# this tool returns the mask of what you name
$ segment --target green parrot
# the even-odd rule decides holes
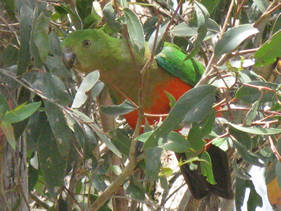
[[[68,67],[72,67],[79,72],[88,73],[95,70],[99,70],[101,78],[107,85],[113,98],[119,103],[126,99],[138,105],[138,83],[140,75],[139,73],[140,69],[151,55],[150,51],[146,47],[144,57],[137,53],[133,48],[129,49],[126,40],[112,37],[101,30],[93,29],[76,31],[67,36],[62,43],[64,63]],[[186,56],[179,47],[171,43],[166,42],[161,52],[156,55],[149,69],[144,72],[143,97],[143,106],[145,114],[167,114],[170,109],[170,101],[167,93],[171,94],[176,100],[184,94],[184,93],[192,88],[199,80],[204,70],[204,66],[198,61],[194,59],[190,59],[186,60]],[[211,193],[229,199],[233,197],[228,160],[226,153],[216,146],[212,145],[207,150],[212,160],[212,167],[216,184],[212,184],[208,183],[205,177],[201,175],[200,170],[190,170],[188,163],[179,167],[194,198],[199,199]],[[129,125],[134,129],[136,126],[138,115],[137,110],[123,116]],[[161,119],[156,115],[146,115],[145,118],[148,123],[152,125],[158,122]],[[187,160],[185,153],[176,153],[177,160]]]

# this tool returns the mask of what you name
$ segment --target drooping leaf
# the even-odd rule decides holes
[[[20,40],[21,44],[19,53],[18,62],[18,68],[17,73],[18,75],[23,73],[26,71],[30,61],[30,51],[29,42],[30,42],[33,14],[33,10],[29,7],[27,5],[23,5],[20,9]]]
[[[266,10],[268,6],[268,2],[264,0],[254,0],[254,4],[256,4],[258,9],[262,12],[266,12],[264,11]]]
[[[135,46],[136,46],[141,55],[144,55],[144,43],[145,45],[144,33],[143,28],[138,18],[133,11],[132,11],[128,8],[124,8],[124,13],[127,26],[130,39],[131,43]]]
[[[263,93],[263,95],[261,99],[260,98],[262,94],[260,90],[259,91],[259,87],[263,87],[273,89],[273,90],[277,89],[277,84],[260,81],[252,81],[247,84],[249,84],[255,87],[243,86],[236,91],[235,96],[236,98],[241,100],[247,103],[252,104],[259,99],[260,103],[270,101],[272,101],[274,97],[275,96],[273,92],[267,91],[264,88]]]
[[[100,191],[104,191],[107,187],[107,185],[106,185],[104,176],[100,174],[95,174],[93,178],[93,182],[95,189],[96,189]]]
[[[55,105],[49,102],[45,101],[44,102],[45,108],[48,121],[54,135],[57,147],[62,157],[65,159],[68,157],[70,151],[71,143],[71,139],[73,139],[73,134],[69,127],[67,125],[66,120],[61,110]]]
[[[186,139],[181,135],[179,133],[175,132],[172,131],[168,136],[167,139],[167,143],[166,141],[163,145],[159,145],[159,147],[164,148],[162,149],[173,151],[177,153],[182,153],[187,152],[190,148],[191,147],[190,144],[187,139]]]
[[[205,160],[207,162],[200,162],[200,166],[202,174],[202,175],[206,177],[207,181],[211,184],[215,184],[216,182],[213,174],[212,165],[212,161],[210,156],[207,152],[203,152],[201,156],[200,157],[200,158]]]
[[[39,146],[38,156],[40,165],[40,169],[41,169],[46,182],[47,187],[49,192],[53,197],[57,196],[58,192],[64,183],[64,179],[66,164],[65,160],[61,157],[59,152],[57,146],[55,138],[52,133],[52,131],[47,121],[45,120],[44,122],[43,120],[40,129],[40,135],[38,139],[39,143],[38,142]]]
[[[94,133],[93,132],[86,124],[81,126],[76,123],[74,126],[75,136],[80,146],[84,153],[86,159],[89,158],[93,158],[93,151],[97,145],[98,143],[97,139]]]
[[[174,27],[171,31],[171,33],[175,36],[182,37],[186,37],[193,36],[197,35],[197,28],[188,26],[185,22],[183,22],[179,24]]]
[[[274,63],[277,57],[280,57],[281,53],[281,48],[278,46],[281,46],[281,30],[277,32],[270,38],[272,39],[267,40],[267,42],[263,44],[255,54],[256,64],[256,66],[262,66]]]
[[[94,71],[94,72],[89,73],[83,80],[80,86],[77,91],[76,95],[75,96],[71,107],[74,108],[79,108],[86,102],[87,98],[87,92],[91,90],[96,84],[98,80],[100,75],[98,71]]]
[[[262,197],[257,193],[254,185],[252,182],[253,181],[247,180],[247,185],[250,189],[250,193],[247,203],[247,210],[250,211],[255,211],[257,207],[262,207],[263,203]]]
[[[11,124],[20,122],[24,120],[30,116],[36,111],[37,111],[40,106],[41,106],[41,102],[33,102],[35,103],[31,103],[27,104],[25,103],[21,105],[20,105],[13,109],[9,111],[7,111],[3,117],[3,121],[8,122],[6,123],[11,123]]]
[[[117,116],[126,114],[131,112],[135,110],[137,108],[134,105],[127,100],[125,100],[122,104],[118,105],[102,106],[100,108],[102,112],[108,115]]]
[[[45,62],[49,53],[49,45],[50,47],[48,35],[49,27],[49,18],[48,18],[43,14],[45,13],[41,13],[36,19],[33,25],[32,34],[32,40],[37,48],[41,61],[41,62]]]
[[[92,92],[92,98],[95,99],[98,95],[99,97],[99,95],[102,91],[104,87],[104,83],[100,81],[98,81],[92,89],[91,94]]]
[[[163,24],[160,28],[159,26],[158,34],[156,29],[151,35],[148,41],[148,45],[151,52],[153,50],[154,42],[155,44],[155,54],[156,52],[157,54],[160,49],[161,44],[160,40],[161,41],[168,26],[168,23]],[[158,38],[157,39],[157,40],[154,39]]]
[[[14,129],[11,123],[6,122],[4,121],[0,121],[0,129],[4,134],[8,142],[12,148],[13,149],[15,150],[16,148],[16,142],[14,133]]]
[[[120,158],[122,157],[121,153],[112,142],[106,135],[99,133],[101,132],[95,131],[98,137],[105,143],[109,150],[110,150],[116,155]]]
[[[117,147],[120,152],[128,156],[129,154],[130,147],[131,141],[125,132],[120,129],[117,129],[113,131],[109,134],[111,135],[113,144]]]
[[[43,95],[52,100],[62,105],[68,106],[71,100],[70,97],[66,91],[64,84],[58,77],[47,72],[43,73],[37,71],[36,75],[30,75],[32,76],[30,77],[35,76],[32,83],[32,87],[41,91]]]
[[[0,92],[0,119],[2,119],[2,117],[5,113],[5,112],[9,110],[9,106],[8,102],[4,96],[4,94],[3,96]]]
[[[251,36],[259,32],[258,29],[254,27],[250,24],[244,24],[232,28],[226,32],[224,34],[221,40],[218,41],[215,47],[215,56],[218,57],[225,53],[231,52],[232,51],[238,47],[241,43]]]
[[[230,126],[234,128],[243,132],[250,133],[248,134],[261,135],[273,135],[281,133],[281,129],[279,128],[266,128],[251,126],[252,127],[247,127],[241,126],[236,124],[228,123]]]
[[[158,175],[160,171],[161,163],[160,159],[162,151],[162,149],[158,147],[154,147],[145,151],[145,170],[146,174],[145,174],[148,180],[153,180],[157,179]]]
[[[264,166],[264,163],[260,161],[260,158],[258,156],[247,149],[246,148],[245,146],[234,140],[233,141],[234,147],[235,147],[240,155],[241,155],[243,159],[251,164],[256,165],[262,167]]]
[[[166,137],[169,133],[171,131],[179,127],[180,123],[186,118],[185,123],[190,123],[204,120],[208,114],[215,100],[215,96],[216,88],[210,85],[203,85],[196,88],[190,90],[183,95],[177,102],[171,110],[168,116],[164,121],[162,125],[153,132],[146,141],[143,148],[149,148],[157,145],[157,140],[158,142],[159,137]]]
[[[130,196],[131,194],[132,198],[139,200],[144,200],[145,196],[145,193],[143,189],[140,184],[136,184],[133,180],[130,180],[130,184],[129,185],[126,189],[126,191]]]
[[[273,34],[280,30],[281,28],[281,12],[277,17],[273,25],[272,30],[272,34]]]

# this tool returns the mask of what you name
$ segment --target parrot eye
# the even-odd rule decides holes
[[[85,46],[86,48],[90,46],[91,45],[91,41],[89,40],[83,40],[82,44],[84,48]]]

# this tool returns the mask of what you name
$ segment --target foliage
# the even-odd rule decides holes
[[[250,188],[250,195],[247,203],[248,211],[262,205],[262,201],[245,169],[252,165],[264,166],[268,169],[280,169],[281,151],[280,127],[281,105],[280,91],[281,53],[280,9],[281,4],[278,0],[234,1],[215,0],[211,5],[209,0],[195,1],[129,1],[123,0],[110,2],[86,0],[68,1],[38,1],[34,0],[16,1],[1,0],[4,6],[5,16],[0,15],[1,26],[0,67],[0,92],[13,90],[17,94],[5,96],[0,93],[0,136],[4,134],[9,144],[15,149],[19,135],[26,137],[27,145],[27,165],[29,169],[29,192],[36,201],[36,206],[56,210],[113,210],[110,201],[117,188],[122,187],[126,192],[125,196],[137,210],[142,210],[144,203],[153,210],[163,207],[170,196],[167,193],[178,173],[166,167],[161,158],[162,151],[189,152],[193,155],[186,162],[196,167],[197,160],[202,163],[201,167],[210,182],[214,182],[208,155],[200,156],[200,152],[205,144],[204,139],[208,138],[215,144],[231,152],[233,168],[233,179],[236,183],[235,204],[238,211],[242,208],[246,188]],[[147,132],[139,135],[138,129],[133,133],[124,122],[118,121],[118,128],[108,132],[102,128],[96,99],[104,87],[97,70],[82,77],[65,66],[62,60],[61,40],[72,31],[88,28],[101,28],[113,37],[123,37],[142,55],[148,46],[154,55],[161,49],[164,39],[173,42],[186,52],[187,58],[195,56],[205,61],[206,70],[196,87],[182,96],[173,106],[167,118],[160,124],[152,128],[147,127]],[[136,109],[128,100],[120,105],[104,106],[100,109],[107,114],[116,117]],[[163,188],[162,200],[155,199],[154,190],[158,180]],[[281,172],[276,170],[266,175],[268,182],[277,177],[280,186]],[[191,128],[186,138],[173,131],[187,125]],[[112,163],[114,153],[122,161],[117,165]],[[140,174],[144,174],[144,182],[139,181],[134,175]],[[143,152],[134,148],[143,141]],[[10,108],[9,101],[15,102],[16,107]],[[218,108],[216,119],[212,108]],[[17,128],[20,121],[24,130]],[[215,102],[215,96],[219,96],[219,102]]]

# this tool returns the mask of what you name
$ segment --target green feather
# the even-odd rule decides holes
[[[171,74],[179,78],[188,84],[192,86],[194,86],[199,80],[201,76],[204,71],[204,66],[198,61],[193,58],[191,59],[186,60],[186,54],[182,52],[180,48],[177,46],[173,44],[169,43],[166,42],[162,50],[156,57],[157,64],[162,68],[167,71]]]

